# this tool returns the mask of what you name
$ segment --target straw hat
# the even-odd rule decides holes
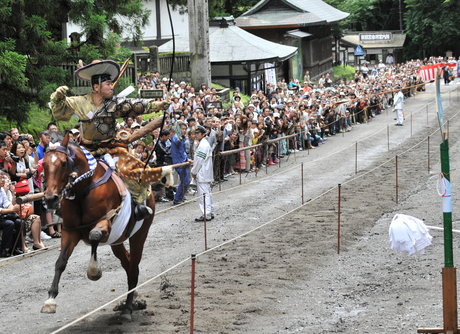
[[[120,68],[119,64],[111,60],[95,60],[90,64],[84,64],[81,60],[79,63],[80,68],[74,73],[79,79],[87,81],[91,81],[93,76],[100,76],[104,75],[109,76],[112,81],[116,80],[118,77],[120,72]]]

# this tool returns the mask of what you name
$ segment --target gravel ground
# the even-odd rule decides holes
[[[435,189],[439,170],[439,136],[434,105],[424,106],[433,100],[432,85],[428,85],[428,91],[406,101],[406,127],[394,127],[394,115],[391,111],[378,116],[370,123],[357,126],[349,133],[332,137],[319,149],[295,153],[283,159],[280,167],[271,167],[264,171],[242,175],[242,187],[237,175],[213,190],[217,218],[207,224],[207,242],[209,251],[204,252],[203,224],[192,221],[199,213],[196,201],[175,208],[168,203],[159,203],[141,266],[140,283],[160,275],[139,289],[138,299],[145,308],[134,312],[132,322],[122,323],[114,310],[115,302],[61,332],[66,333],[186,333],[190,331],[190,254],[196,253],[195,333],[415,333],[418,326],[442,327],[441,269],[443,265],[443,233],[433,230],[433,245],[427,248],[425,255],[406,256],[389,249],[388,227],[394,214],[403,213],[425,219],[428,225],[442,226],[441,198]],[[21,333],[32,330],[37,333],[50,333],[108,302],[126,291],[125,275],[108,247],[98,249],[104,272],[100,281],[93,282],[85,278],[90,249],[82,244],[77,247],[61,280],[57,314],[39,314],[52,278],[54,263],[58,255],[58,241],[50,240],[50,250],[30,256],[0,261],[2,288],[2,333]],[[457,217],[455,181],[460,163],[458,135],[460,123],[456,117],[449,121],[451,168],[453,187],[453,221]],[[445,120],[457,115],[458,92],[447,93],[455,87],[443,87]],[[340,254],[337,247],[338,184],[341,184],[341,227]],[[398,204],[395,187],[396,154],[398,158]],[[432,133],[430,140],[430,173],[428,173],[428,144],[426,138]],[[302,169],[304,173],[304,206],[300,181]],[[460,244],[454,238],[454,261]]]

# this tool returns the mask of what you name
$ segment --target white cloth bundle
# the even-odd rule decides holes
[[[429,229],[421,220],[411,216],[403,214],[396,214],[394,217],[390,225],[389,232],[391,248],[410,255],[415,254],[423,254],[426,247],[432,244],[432,237],[429,233]]]

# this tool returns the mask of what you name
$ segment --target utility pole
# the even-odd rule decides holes
[[[206,84],[209,88],[211,84],[211,71],[209,49],[209,25],[208,0],[188,0],[189,26],[189,41],[190,57],[191,79],[191,83],[193,88],[198,89],[202,84]]]

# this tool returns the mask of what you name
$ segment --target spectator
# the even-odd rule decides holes
[[[7,172],[8,174],[11,169],[14,162],[11,157],[7,148],[7,145],[5,141],[1,140],[0,141],[0,168]]]
[[[44,153],[50,142],[50,136],[48,131],[42,131],[40,134],[40,141],[38,146],[37,147],[36,151],[38,155],[38,159],[40,160],[44,158]]]
[[[13,205],[11,201],[8,199],[4,189],[5,183],[8,179],[8,174],[4,171],[0,171],[0,230],[2,230],[1,250],[0,257],[8,257],[12,255],[19,255],[23,253],[17,246],[18,238],[21,228],[21,222],[17,214],[20,209],[18,204]],[[16,243],[16,246],[13,250],[13,248]]]
[[[192,163],[193,161],[188,159],[186,151],[186,133],[187,127],[185,123],[181,122],[171,128],[171,155],[173,164],[178,164],[186,162]],[[180,180],[180,184],[176,188],[177,190],[174,196],[173,205],[176,205],[184,202],[186,193],[190,182],[190,172],[188,166],[183,166],[181,167],[175,168]]]
[[[195,221],[201,221],[214,219],[213,206],[211,190],[211,183],[214,179],[213,175],[212,158],[212,150],[206,137],[207,131],[203,126],[199,126],[195,129],[196,137],[199,143],[194,156],[194,164],[191,171],[191,176],[196,179],[197,187],[197,192],[199,199],[200,208],[202,212],[202,216],[195,218]]]
[[[56,123],[54,122],[49,122],[47,126],[47,130],[50,132],[56,132],[56,133],[58,132],[58,128]]]
[[[17,140],[19,136],[19,132],[17,128],[11,128],[10,133],[13,141],[16,141]]]

